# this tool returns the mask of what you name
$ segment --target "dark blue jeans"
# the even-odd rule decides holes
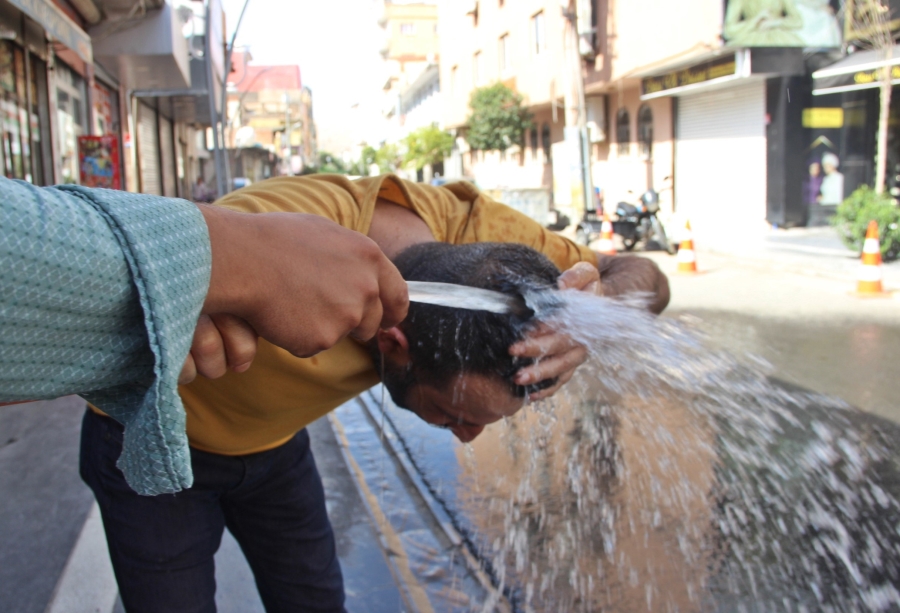
[[[122,601],[128,613],[215,613],[215,588],[214,557],[226,525],[240,545],[250,565],[267,612],[344,611],[343,582],[321,482],[311,450],[307,430],[302,430],[290,442],[270,451],[238,457],[218,455],[191,449],[194,487],[177,494],[148,497],[134,493],[115,464],[122,450],[122,425],[88,410],[83,419],[80,468],[82,477],[95,494],[101,513]]]

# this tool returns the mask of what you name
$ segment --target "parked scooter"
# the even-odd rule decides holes
[[[616,217],[612,222],[613,232],[621,237],[625,250],[632,251],[639,242],[645,250],[662,249],[674,255],[677,251],[677,244],[668,240],[664,226],[657,216],[659,209],[659,195],[654,189],[648,189],[640,198],[637,203],[619,202],[615,211]],[[587,210],[576,231],[576,240],[586,245],[600,236],[603,212],[596,210]]]

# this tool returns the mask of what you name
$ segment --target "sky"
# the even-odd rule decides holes
[[[378,96],[385,77],[379,52],[383,33],[376,23],[382,7],[382,0],[250,0],[236,40],[236,46],[248,46],[255,64],[295,64],[300,66],[302,83],[312,89],[314,117],[319,131],[320,149],[340,150],[356,139],[362,119],[360,106],[370,109],[382,99]],[[221,0],[227,16],[228,37],[229,41],[245,0]]]

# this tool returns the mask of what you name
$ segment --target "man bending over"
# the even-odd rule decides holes
[[[84,418],[81,470],[98,499],[122,599],[128,611],[214,611],[214,555],[225,525],[235,535],[249,561],[267,611],[343,611],[343,586],[321,484],[309,447],[307,425],[380,381],[373,355],[384,355],[385,381],[395,400],[432,424],[448,427],[463,441],[472,440],[488,424],[519,409],[527,394],[533,401],[548,396],[565,383],[585,357],[584,347],[529,320],[417,305],[405,323],[377,333],[377,349],[348,338],[316,356],[302,359],[261,340],[253,366],[245,373],[229,373],[215,381],[200,378],[179,389],[185,406],[194,478],[194,487],[174,495],[143,497],[132,491],[114,464],[121,450],[122,427],[93,409]],[[653,293],[653,310],[663,310],[668,300],[667,280],[651,262],[638,258],[605,258],[550,232],[525,216],[486,197],[464,182],[438,188],[405,182],[390,176],[351,181],[335,176],[275,178],[234,192],[218,203],[241,213],[296,212],[322,216],[367,236],[411,279],[448,281],[513,292],[521,281],[615,294],[633,290]],[[195,349],[228,341],[196,338]],[[316,272],[316,261],[297,263]],[[459,335],[462,345],[445,344]]]

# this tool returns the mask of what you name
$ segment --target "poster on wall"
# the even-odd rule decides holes
[[[728,45],[743,47],[796,47],[825,48],[840,47],[842,42],[842,27],[838,17],[841,13],[841,0],[725,0],[725,20],[723,26],[723,38]]]
[[[94,188],[121,189],[121,177],[118,139],[115,135],[97,136],[78,136],[79,173],[81,185]]]

